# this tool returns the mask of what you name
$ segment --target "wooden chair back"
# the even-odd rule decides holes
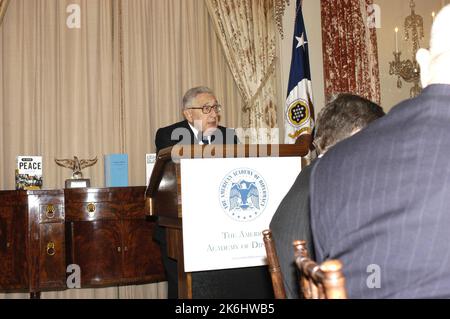
[[[347,299],[347,294],[345,286],[345,278],[342,271],[343,265],[339,260],[328,260],[319,265],[309,258],[305,241],[298,240],[293,242],[294,248],[294,254],[295,262],[300,273],[299,279],[300,281],[301,293],[305,299]]]
[[[274,292],[275,299],[286,299],[286,295],[285,288],[283,283],[283,279],[276,251],[274,240],[273,241],[271,230],[263,230],[263,239],[267,255],[268,269],[271,275],[272,284]]]

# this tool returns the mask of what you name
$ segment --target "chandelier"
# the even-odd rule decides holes
[[[413,0],[410,1],[411,14],[407,16],[404,23],[405,35],[404,40],[411,42],[413,58],[402,60],[401,57],[402,52],[398,49],[398,27],[395,28],[395,43],[394,61],[389,62],[390,66],[389,74],[397,76],[397,87],[402,89],[402,80],[408,83],[414,84],[410,90],[410,97],[414,97],[420,94],[421,90],[420,83],[420,68],[416,60],[416,53],[419,48],[419,41],[424,38],[423,18],[415,13],[415,4]]]

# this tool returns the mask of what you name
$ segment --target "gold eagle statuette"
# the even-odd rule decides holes
[[[85,159],[79,160],[77,156],[74,156],[74,159],[55,159],[56,164],[60,166],[72,169],[73,173],[72,174],[72,179],[82,179],[83,177],[81,170],[88,167],[93,166],[97,161],[97,156],[93,159]]]

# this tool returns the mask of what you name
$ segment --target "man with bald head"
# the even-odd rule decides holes
[[[399,103],[388,114],[357,134],[333,147],[318,162],[313,170],[311,180],[311,220],[316,256],[318,261],[337,258],[343,261],[349,298],[450,298],[450,248],[449,242],[450,212],[450,44],[447,37],[450,26],[450,6],[446,6],[437,16],[433,25],[430,50],[421,49],[416,56],[421,68],[422,92],[418,97]]]

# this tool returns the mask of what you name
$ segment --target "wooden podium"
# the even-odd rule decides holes
[[[303,157],[308,153],[309,147],[305,144],[298,145],[186,145],[179,145],[161,150],[158,155],[146,192],[146,208],[150,216],[157,216],[159,225],[166,228],[167,240],[167,253],[169,257],[178,261],[178,297],[185,299],[196,298],[193,273],[186,273],[184,269],[182,215],[181,174],[180,159],[201,158],[248,158],[271,157]]]

